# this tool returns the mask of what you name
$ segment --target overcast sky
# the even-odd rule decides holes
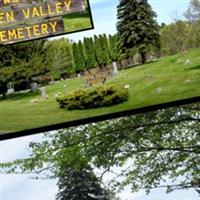
[[[56,180],[43,180],[45,181],[37,180],[32,180],[29,176],[25,175],[1,175],[0,185],[1,187],[0,196],[0,200],[55,200],[55,195],[57,192]],[[91,36],[102,33],[112,34],[116,32],[116,7],[118,3],[118,0],[90,0],[91,4],[92,12],[95,28],[94,30],[77,33],[69,35],[67,37],[74,40],[79,40],[86,36]],[[172,22],[176,17],[182,18],[182,14],[187,8],[190,0],[179,0],[175,1],[171,0],[152,0],[149,1],[153,8],[157,13],[158,17],[157,19],[159,23],[163,22],[168,23]],[[1,162],[13,160],[19,158],[25,157],[28,153],[28,145],[30,141],[41,141],[41,135],[35,135],[37,136],[32,136],[0,142],[0,150]],[[147,197],[143,191],[132,195],[129,188],[120,195],[120,196],[122,200],[175,200],[179,199],[188,200],[197,200],[198,198],[197,194],[193,190],[183,191],[179,191],[166,195],[163,190],[155,190]]]

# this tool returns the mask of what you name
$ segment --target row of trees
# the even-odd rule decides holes
[[[188,49],[200,47],[200,20],[196,21],[190,22],[192,21],[187,21],[177,20],[177,21],[168,25],[164,25],[162,29],[161,30],[161,38],[162,54],[165,55],[172,55],[178,53],[187,51]]]
[[[70,76],[70,75],[79,73],[91,68],[100,67],[104,66],[118,59],[118,53],[116,47],[116,36],[109,35],[109,39],[105,34],[103,35],[95,36],[94,39],[90,38],[84,38],[83,42],[80,41],[77,43],[64,38],[56,40],[50,41],[42,40],[13,45],[0,48],[0,55],[1,59],[0,64],[0,93],[4,95],[4,98],[7,91],[7,84],[13,81],[15,90],[22,90],[30,88],[31,81],[36,81],[42,84],[45,84],[52,80],[57,80]]]
[[[100,67],[106,66],[106,65],[118,60],[119,59],[119,55],[116,47],[116,41],[117,36],[115,35],[113,36],[109,35],[108,39],[106,35],[106,34],[105,34],[97,36],[97,35],[94,36],[94,40],[92,37],[88,38],[84,38],[83,42],[79,41],[78,43],[73,43],[72,50],[73,48],[74,63],[76,67],[76,72],[81,72],[91,68]]]

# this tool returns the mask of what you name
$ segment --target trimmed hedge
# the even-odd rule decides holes
[[[69,110],[73,110],[77,109],[78,110],[102,107],[105,106],[109,106],[119,104],[128,100],[128,90],[124,88],[120,88],[115,86],[106,86],[102,85],[104,86],[99,86],[94,88],[82,89],[78,89],[71,92],[65,95],[59,95],[56,99],[59,104],[61,108],[65,108]]]

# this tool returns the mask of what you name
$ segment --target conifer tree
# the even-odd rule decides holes
[[[109,64],[110,60],[110,52],[108,42],[107,36],[104,34],[105,35],[94,36],[95,46],[96,58],[99,65],[100,66],[104,66],[108,64]]]
[[[111,200],[110,197],[110,192],[103,188],[102,187],[99,180],[97,178],[93,172],[91,168],[83,169],[79,169],[79,170],[68,167],[65,171],[66,172],[60,175],[58,183],[59,191],[57,195],[57,200],[107,200]]]
[[[142,63],[146,63],[146,54],[149,48],[153,46],[159,47],[159,26],[155,19],[156,15],[156,14],[152,9],[150,5],[147,0],[120,0],[120,2],[118,6],[118,20],[117,27],[119,39],[119,47],[122,53],[124,54],[128,54],[134,48],[138,50],[142,57]]]
[[[79,64],[80,54],[79,49],[77,43],[73,43],[72,48],[73,53],[73,57],[74,65],[76,73],[79,73]]]
[[[119,58],[119,53],[117,47],[117,35],[109,35],[109,41],[110,53],[110,57],[112,61],[116,62]]]
[[[102,45],[104,53],[104,62],[105,64],[109,64],[111,61],[110,56],[110,52],[108,39],[106,34],[103,34],[102,39]]]
[[[104,54],[100,41],[100,36],[95,35],[94,38],[95,48],[96,58],[99,66],[102,66],[104,63],[104,59],[103,61]]]
[[[110,59],[111,57],[114,73],[115,74],[119,73],[118,72],[117,63],[116,63],[119,59],[120,61],[120,56],[117,46],[117,35],[109,35],[109,39],[108,37],[109,41],[110,55]]]
[[[84,52],[83,45],[81,41],[77,42],[79,43],[74,43],[72,47],[73,54],[74,60],[74,65],[77,73],[79,73],[85,70],[86,66],[86,62]]]
[[[86,60],[87,65],[87,69],[94,68],[96,68],[98,65],[96,58],[95,51],[95,47],[94,42],[92,38],[84,38],[84,45]]]

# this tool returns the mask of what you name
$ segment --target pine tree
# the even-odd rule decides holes
[[[134,48],[138,50],[142,57],[142,63],[146,63],[146,53],[151,46],[154,46],[159,47],[159,26],[155,19],[156,15],[156,14],[152,9],[150,5],[147,1],[148,0],[121,0],[118,6],[118,20],[117,27],[119,39],[119,47],[123,53],[127,54]]]
[[[109,192],[101,187],[101,185],[99,181],[93,172],[91,168],[83,169],[76,170],[71,168],[67,168],[69,169],[66,169],[64,174],[60,175],[58,183],[59,191],[57,195],[57,200],[107,200],[111,200],[110,197],[110,192]]]
[[[84,38],[84,45],[86,60],[87,65],[87,69],[94,68],[96,68],[98,65],[96,58],[95,51],[95,47],[94,42],[92,38]]]

